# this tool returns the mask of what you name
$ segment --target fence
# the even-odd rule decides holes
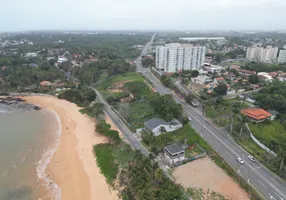
[[[265,150],[269,153],[270,153],[274,156],[277,157],[277,154],[271,150],[259,141],[252,133],[247,123],[245,123],[245,126],[250,134],[251,139],[259,146]]]
[[[203,152],[198,155],[194,156],[190,158],[188,158],[183,161],[178,162],[171,165],[171,167],[175,167],[185,164],[189,162],[191,162],[198,159],[206,156],[206,152],[199,144],[195,143],[196,144],[196,148],[197,147]]]

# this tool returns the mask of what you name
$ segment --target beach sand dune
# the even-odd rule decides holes
[[[45,108],[56,111],[60,117],[62,126],[62,133],[59,147],[55,153],[47,169],[47,173],[51,178],[62,190],[62,200],[114,200],[118,199],[116,191],[111,190],[107,184],[106,184],[104,176],[100,172],[100,170],[96,164],[94,156],[92,152],[92,148],[94,144],[104,143],[108,141],[108,139],[98,134],[94,130],[95,124],[94,120],[83,115],[79,111],[80,108],[74,104],[64,100],[61,100],[51,96],[34,96],[30,97],[24,97],[25,100],[31,103],[39,105],[43,108]]]

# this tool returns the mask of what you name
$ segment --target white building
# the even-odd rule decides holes
[[[259,76],[265,77],[264,78],[264,80],[270,82],[272,82],[273,79],[268,73],[264,72],[260,72],[256,74]]]
[[[29,52],[28,54],[27,52],[25,56],[28,57],[33,58],[37,57],[37,53],[35,52]]]
[[[171,132],[179,129],[183,126],[182,125],[178,120],[173,120],[168,123],[161,119],[154,118],[149,120],[144,123],[145,129],[146,131],[151,132],[155,135],[153,136],[159,136],[161,133],[166,132]]]
[[[171,43],[173,44],[168,44],[164,46],[157,46],[156,49],[156,68],[165,72],[168,73],[182,72],[184,70],[198,70],[203,65],[205,58],[205,54],[206,48],[202,46],[195,46],[187,44]]]
[[[251,47],[248,47],[247,50],[246,58],[249,60],[253,61],[257,61],[270,63],[275,61],[277,60],[278,48],[278,47],[267,46],[266,48],[262,47],[260,44],[256,44]]]
[[[63,57],[59,57],[57,62],[60,63],[66,62],[67,60],[67,58]]]
[[[279,51],[278,62],[281,63],[286,63],[286,49],[281,50]]]
[[[178,163],[176,162],[181,162],[185,160],[185,150],[180,146],[176,143],[172,143],[174,144],[169,145],[164,148],[164,156],[168,162],[168,163],[172,165],[173,164]]]

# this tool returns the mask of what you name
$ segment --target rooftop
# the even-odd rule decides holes
[[[185,151],[184,150],[181,146],[176,143],[174,143],[172,144],[165,147],[165,148],[169,153],[174,154],[181,152]]]
[[[155,118],[153,118],[149,120],[145,122],[144,121],[144,125],[150,130],[152,130],[157,127],[161,125],[168,125],[168,123],[161,119]]]
[[[278,111],[274,110],[267,110],[267,112],[268,112],[272,115],[278,115],[280,113]]]
[[[40,82],[41,87],[42,86],[45,86],[52,85],[52,83],[48,81],[44,81]]]
[[[222,81],[226,80],[222,77],[219,77],[215,79],[218,81]]]
[[[258,120],[262,120],[267,118],[271,116],[271,114],[263,109],[259,108],[249,108],[241,110],[241,113],[253,119]]]

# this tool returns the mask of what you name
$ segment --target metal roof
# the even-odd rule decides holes
[[[145,127],[150,130],[152,130],[157,127],[161,125],[168,125],[168,123],[161,119],[155,118],[153,118],[145,122],[144,123]]]
[[[181,146],[176,143],[174,143],[172,144],[165,147],[165,148],[169,153],[174,154],[181,152],[185,151],[184,150]]]

